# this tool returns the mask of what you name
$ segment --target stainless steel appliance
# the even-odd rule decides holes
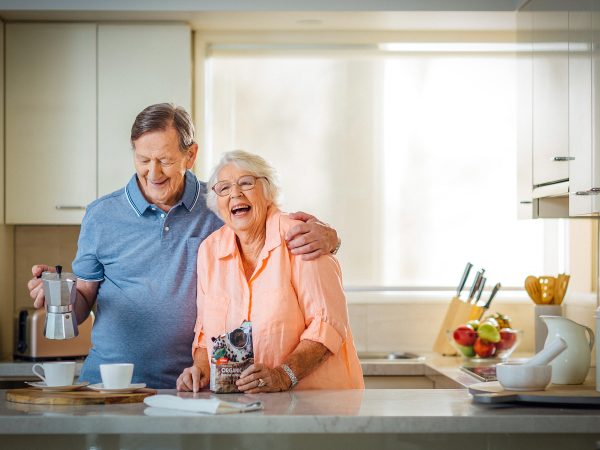
[[[93,313],[78,327],[79,335],[73,339],[65,340],[59,340],[47,339],[44,334],[46,319],[46,309],[25,308],[20,310],[16,315],[14,347],[13,354],[15,358],[34,361],[40,360],[69,359],[85,357],[91,347],[91,332],[94,319]]]
[[[77,295],[76,284],[77,277],[74,274],[66,272],[62,272],[62,266],[56,266],[56,272],[43,272],[42,277],[46,312],[45,337],[49,339],[56,339],[61,340],[75,338],[78,334],[77,321],[74,312],[74,307]]]

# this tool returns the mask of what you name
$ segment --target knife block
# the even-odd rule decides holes
[[[448,329],[451,333],[457,327],[465,323],[470,320],[479,319],[485,310],[481,307],[473,305],[455,296],[451,300],[449,304],[440,329],[437,337],[434,343],[433,351],[441,354],[445,356],[452,356],[457,354],[456,350],[451,344],[447,335]]]

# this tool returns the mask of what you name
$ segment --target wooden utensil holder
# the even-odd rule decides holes
[[[437,337],[432,350],[445,356],[452,356],[458,353],[448,340],[447,331],[451,332],[457,327],[473,319],[480,319],[485,309],[474,305],[463,300],[458,297],[454,296],[451,300],[449,304]]]

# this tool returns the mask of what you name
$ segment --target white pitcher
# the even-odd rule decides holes
[[[540,316],[548,328],[548,334],[545,343],[545,348],[558,336],[562,337],[567,343],[567,349],[560,354],[551,362],[552,370],[552,375],[551,382],[554,384],[582,384],[587,376],[590,367],[591,355],[591,351],[594,344],[594,333],[589,327],[579,324],[569,319],[558,316]],[[589,337],[585,335],[587,330]]]

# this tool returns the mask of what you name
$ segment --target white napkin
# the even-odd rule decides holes
[[[171,410],[177,410],[195,413],[214,414],[226,414],[248,412],[263,409],[262,402],[244,403],[224,401],[214,397],[207,399],[203,399],[183,398],[172,395],[155,395],[144,398],[144,403],[150,407]]]

